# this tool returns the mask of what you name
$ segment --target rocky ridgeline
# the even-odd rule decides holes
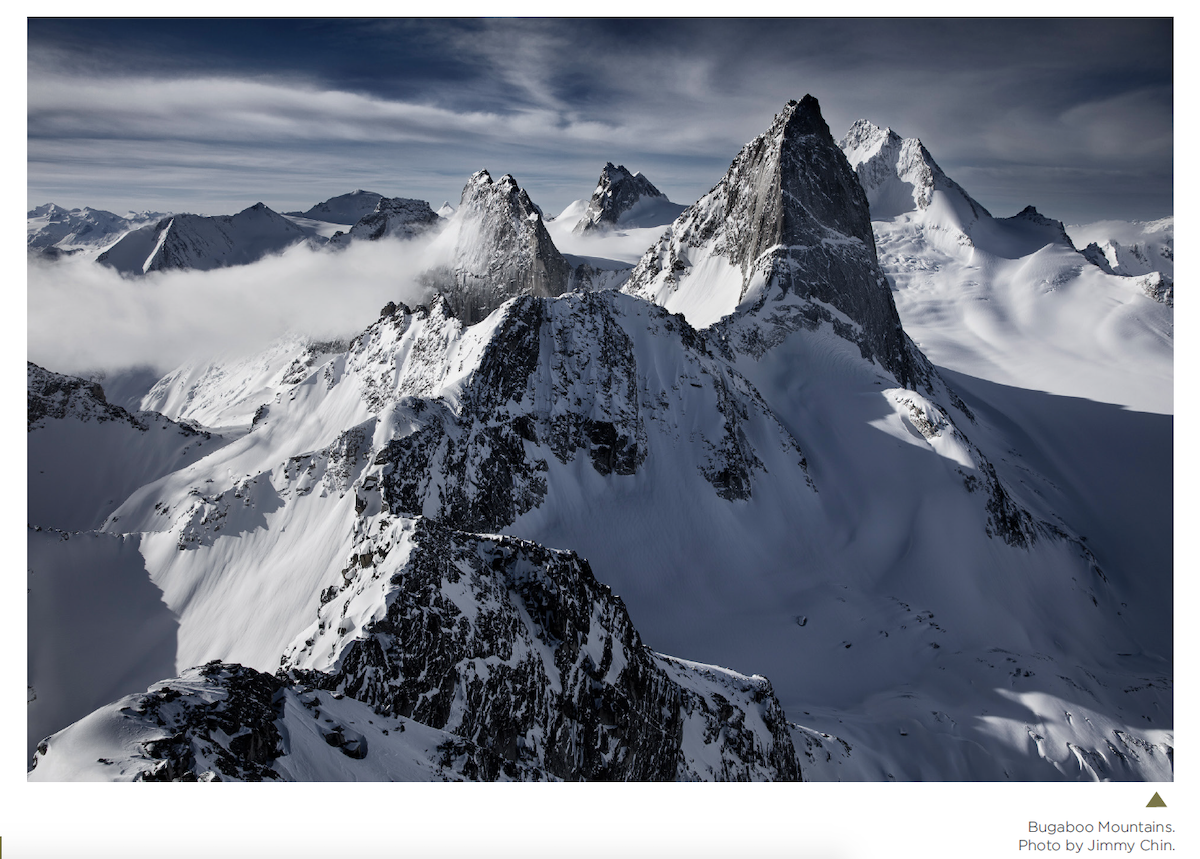
[[[674,449],[680,444],[669,429],[691,412],[714,410],[716,431],[692,430],[680,456],[725,499],[748,499],[770,453],[755,448],[748,437],[774,438],[799,480],[808,481],[803,453],[747,381],[709,351],[705,340],[680,317],[613,291],[543,299],[524,297],[508,304],[483,341],[474,344],[475,329],[462,330],[439,299],[427,308],[393,310],[352,344],[346,372],[354,374],[365,402],[399,429],[374,455],[389,508],[394,515],[429,515],[462,530],[495,532],[544,501],[550,459],[566,464],[583,453],[599,475],[637,473],[655,443]],[[465,374],[451,401],[435,395],[450,372]],[[453,351],[474,356],[470,368],[448,366],[446,355]],[[659,374],[667,356],[678,377]],[[397,373],[391,354],[408,355]],[[635,337],[641,327],[652,336]],[[637,343],[657,344],[653,351]]]
[[[120,421],[142,430],[147,428],[125,409],[107,402],[101,384],[76,377],[51,372],[31,362],[27,362],[27,430],[32,431],[49,419],[61,420],[69,416],[85,421]]]
[[[330,241],[334,245],[344,245],[353,240],[377,240],[384,238],[411,239],[426,232],[440,223],[441,219],[431,208],[427,201],[404,198],[380,198],[374,210],[360,218],[347,233],[337,232]]]
[[[495,753],[495,762],[526,765],[566,780],[797,779],[800,775],[783,715],[767,680],[659,657],[643,645],[620,599],[595,580],[586,562],[574,554],[510,537],[488,537],[456,531],[423,519],[397,519],[359,546],[343,576],[345,585],[322,596],[322,606],[305,642],[283,656],[286,676],[369,703],[382,715],[402,716],[445,731]],[[349,638],[347,618],[376,617]],[[481,777],[495,778],[498,772],[483,770]]]

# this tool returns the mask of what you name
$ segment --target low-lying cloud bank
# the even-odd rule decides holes
[[[163,373],[189,360],[229,353],[250,353],[289,331],[323,339],[350,336],[369,325],[389,300],[414,305],[428,299],[428,290],[419,283],[419,274],[432,265],[431,240],[360,242],[338,252],[299,246],[251,265],[206,271],[160,272],[128,279],[89,258],[72,257],[55,262],[30,259],[28,266],[28,359],[51,370],[76,374],[150,366]]]

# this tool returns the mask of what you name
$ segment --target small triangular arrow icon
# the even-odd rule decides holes
[[[1165,802],[1163,801],[1158,792],[1155,792],[1150,801],[1148,802],[1146,807],[1167,807]]]

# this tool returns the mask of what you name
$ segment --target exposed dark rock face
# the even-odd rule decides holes
[[[1089,262],[1098,267],[1107,274],[1115,274],[1113,269],[1104,252],[1096,242],[1090,242],[1084,249],[1080,251]]]
[[[259,781],[279,778],[269,764],[281,753],[281,736],[275,721],[280,715],[274,704],[283,685],[272,676],[237,665],[214,662],[186,672],[177,680],[160,683],[141,696],[134,696],[122,711],[134,723],[157,725],[150,738],[141,743],[145,760],[135,781]],[[53,738],[39,746],[39,755],[49,754]]]
[[[641,202],[652,201],[658,203],[657,210],[664,210],[663,204],[669,204],[667,197],[640,173],[632,174],[623,166],[615,166],[609,161],[602,170],[597,186],[590,199],[585,213],[574,228],[573,233],[585,234],[614,227]],[[685,207],[677,206],[667,220]]]
[[[427,273],[426,281],[446,297],[455,316],[468,325],[478,322],[508,299],[518,295],[549,297],[560,295],[569,288],[573,268],[556,248],[543,223],[541,213],[509,174],[494,182],[485,169],[473,175],[464,188],[460,207],[455,216],[458,233],[450,266]]]
[[[76,377],[51,372],[31,362],[27,362],[27,429],[31,431],[45,419],[62,419],[71,414],[86,420],[108,421],[115,420],[126,422],[139,429],[147,428],[123,408],[107,403],[101,384]]]
[[[709,779],[798,779],[799,771],[782,711],[767,681],[660,657],[643,645],[620,599],[595,580],[586,562],[575,555],[514,538],[465,534],[419,518],[391,546],[376,539],[374,551],[353,558],[343,587],[323,601],[316,628],[303,647],[284,656],[292,680],[339,692],[372,705],[381,714],[407,717],[461,737],[506,761],[536,767],[564,779],[644,780]],[[386,604],[386,613],[346,642],[343,618],[362,616],[364,602]],[[494,777],[493,765],[480,767],[479,777]]]
[[[1145,295],[1154,300],[1173,307],[1173,279],[1164,273],[1155,271],[1148,274],[1135,277],[1134,281]]]
[[[867,199],[856,176],[822,118],[816,98],[807,95],[801,102],[789,102],[768,130],[742,149],[717,187],[686,211],[639,263],[623,291],[663,301],[672,294],[685,289],[694,256],[700,250],[722,257],[741,271],[741,292],[736,297],[738,311],[722,323],[731,349],[752,352],[798,328],[836,319],[835,311],[849,318],[834,323],[836,334],[857,343],[864,357],[882,364],[905,388],[928,383],[913,346],[904,334],[886,278],[877,261]]]
[[[119,406],[107,402],[102,386],[97,382],[49,371],[31,362],[27,362],[27,430],[32,431],[43,425],[46,420],[61,420],[69,417],[86,422],[91,421],[103,422],[114,421],[125,423],[142,432],[149,430],[147,421]],[[188,426],[154,415],[155,420],[169,425],[181,434],[211,439],[210,433],[199,432]]]
[[[441,221],[426,201],[403,198],[380,198],[374,211],[364,216],[353,225],[348,233],[338,233],[330,242],[336,245],[344,245],[353,240],[377,240],[383,238],[409,239],[422,234]]]
[[[1034,206],[1029,205],[1016,215],[1006,219],[998,219],[1002,223],[1007,222],[1028,224],[1043,228],[1048,236],[1053,237],[1053,240],[1074,249],[1074,245],[1061,221],[1047,217],[1039,213]]]

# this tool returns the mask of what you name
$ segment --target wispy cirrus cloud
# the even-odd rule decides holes
[[[512,173],[549,212],[587,193],[605,159],[643,170],[678,202],[690,202],[709,189],[742,145],[765,128],[787,99],[816,94],[835,136],[861,117],[923,140],[950,175],[1004,170],[1006,193],[1070,220],[1075,199],[1051,194],[1036,174],[1052,168],[1138,177],[1170,173],[1171,21],[1055,19],[509,20],[205,20],[195,21],[32,21],[29,52],[30,197],[42,202],[68,189],[52,175],[86,165],[97,176],[127,172],[139,163],[168,166],[179,153],[173,200],[135,183],[111,184],[111,192],[136,194],[149,207],[182,209],[246,199],[247,166],[262,149],[281,166],[256,177],[268,204],[308,207],[319,200],[310,191],[341,193],[356,185],[438,201],[456,198],[468,174],[479,168]],[[1171,206],[1158,183],[1126,216],[1149,216]],[[294,164],[308,160],[310,181],[288,193]],[[207,170],[185,156],[203,150]],[[66,204],[105,204],[76,196]],[[1088,207],[1105,205],[1098,189]],[[105,141],[85,153],[83,141]]]

